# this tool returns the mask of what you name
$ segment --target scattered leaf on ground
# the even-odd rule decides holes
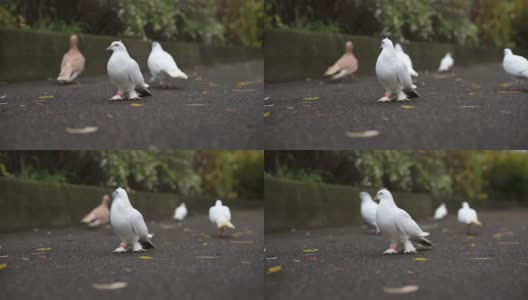
[[[404,294],[416,292],[419,288],[417,285],[408,285],[403,287],[391,288],[385,287],[383,288],[385,293],[392,294]]]
[[[358,132],[354,132],[348,131],[347,130],[346,135],[351,138],[368,138],[378,136],[380,132],[377,130],[368,130],[366,131]]]
[[[7,265],[6,263],[2,263],[1,265],[0,263],[0,270],[4,269],[8,266]]]
[[[306,97],[302,99],[305,101],[316,101],[320,99],[319,97]]]
[[[304,249],[303,252],[306,253],[310,253],[317,252],[320,250],[315,248],[313,249]]]
[[[5,102],[0,102],[0,105],[6,105],[9,103]]]
[[[475,260],[492,260],[495,258],[491,257],[472,257],[474,258],[470,258],[468,259]]]
[[[269,96],[267,97],[265,97],[264,100],[266,101],[271,99],[271,97]]]
[[[268,268],[268,272],[267,273],[269,274],[278,272],[282,270],[282,266],[280,265],[276,266],[275,266]]]
[[[125,288],[129,285],[128,284],[127,282],[112,282],[114,283],[104,284],[100,284],[94,283],[93,286],[95,289],[102,290],[112,290]]]
[[[31,259],[24,257],[21,258],[21,259],[26,261]]]
[[[492,236],[497,239],[499,239],[503,237],[503,234],[499,233],[495,234]]]
[[[476,94],[474,92],[470,92],[469,95],[470,96],[474,96]]]
[[[500,82],[499,87],[510,87],[511,85],[511,83],[501,83]]]
[[[67,127],[66,130],[68,133],[73,134],[87,134],[96,132],[98,129],[98,127],[92,126],[88,126],[90,127],[78,128],[71,128]]]
[[[144,105],[140,103],[132,103],[128,105],[131,105],[129,106],[136,107],[143,107]]]
[[[7,95],[6,94],[2,96],[0,96],[0,99],[2,99],[6,98]]]
[[[517,241],[512,241],[514,242],[497,242],[497,244],[508,245],[516,245],[521,243]]]
[[[151,256],[150,256],[139,256],[139,258],[145,260],[150,260],[155,258]]]
[[[265,259],[269,260],[275,260],[279,258],[277,257],[269,257]]]
[[[480,108],[480,105],[466,105],[464,106],[456,106],[459,108]]]
[[[406,109],[412,109],[417,108],[415,106],[411,105],[401,105],[401,108]]]
[[[208,104],[200,103],[193,103],[189,104],[185,104],[188,106],[205,106]]]
[[[46,95],[42,96],[39,96],[38,99],[49,99],[54,98],[54,96]]]
[[[297,262],[301,262],[301,260],[295,259],[294,259],[291,261]]]
[[[254,243],[254,241],[231,241],[231,243],[245,244]]]
[[[305,255],[306,259],[314,261],[317,261],[318,259],[317,257],[313,255],[308,255],[310,256],[306,256]]]
[[[473,243],[474,244],[470,244],[471,247],[475,247],[477,245]]]
[[[475,239],[475,237],[471,235],[466,236],[467,239]]]
[[[256,90],[250,89],[233,89],[233,92],[256,92]]]
[[[48,251],[53,249],[50,247],[46,247],[48,248],[40,248],[34,249],[37,251]]]
[[[0,258],[8,258],[8,255],[2,255],[4,256],[0,256]]]
[[[220,257],[218,256],[196,256],[193,258],[202,259],[216,259]]]
[[[413,260],[418,261],[427,261],[430,259],[423,257],[417,257]]]
[[[270,112],[264,112],[263,115],[264,118],[266,118],[270,117],[272,113]]]
[[[268,105],[264,105],[264,107],[274,107],[274,104],[266,104]]]

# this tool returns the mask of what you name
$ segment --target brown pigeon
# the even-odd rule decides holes
[[[358,62],[356,58],[352,53],[353,45],[351,41],[346,42],[346,49],[344,54],[333,66],[329,67],[325,74],[328,76],[332,76],[332,79],[336,80],[350,75],[357,71],[358,67]]]
[[[110,198],[108,195],[104,195],[102,199],[101,204],[95,208],[87,215],[80,221],[90,227],[97,227],[109,224],[110,220],[110,213],[109,208],[110,202]]]
[[[64,84],[73,82],[82,72],[84,69],[85,63],[85,59],[81,52],[79,51],[78,46],[78,39],[77,35],[73,34],[70,38],[70,48],[68,52],[64,54],[61,65],[61,71],[57,79],[59,83]]]

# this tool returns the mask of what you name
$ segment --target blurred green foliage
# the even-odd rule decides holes
[[[67,183],[114,187],[119,186],[133,190],[171,192],[186,196],[196,196],[203,195],[225,199],[241,198],[246,199],[262,199],[263,187],[263,163],[264,155],[262,151],[0,151],[0,176],[7,176],[16,178],[37,180],[52,183]]]
[[[303,0],[268,0],[265,8],[268,16],[265,20],[267,27],[288,27],[313,31],[323,31],[375,36],[389,36],[394,40],[409,40],[447,42],[473,46],[480,45],[504,47],[528,47],[528,3],[524,0],[362,0],[337,0],[333,1]]]
[[[507,200],[528,201],[528,153],[511,151],[391,151],[266,151],[265,164],[265,172],[272,176],[310,182],[314,173],[323,182],[357,186],[367,189],[377,189],[383,187],[396,191],[428,193],[436,197],[445,198],[480,200]]]
[[[121,35],[141,38],[145,40],[172,40],[203,43],[209,45],[258,47],[262,45],[264,15],[264,0],[112,0],[104,1],[82,0],[59,0],[55,1],[43,0],[0,0],[0,25],[37,30],[44,30],[70,33],[75,32],[110,35]]]

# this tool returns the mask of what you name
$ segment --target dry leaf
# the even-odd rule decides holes
[[[200,103],[193,103],[189,104],[185,104],[188,106],[205,106],[208,104]]]
[[[21,259],[26,261],[31,259],[24,257],[21,258]]]
[[[302,99],[305,101],[316,101],[320,99],[319,97],[306,97]]]
[[[0,99],[2,99],[6,98],[7,95],[6,94],[2,96],[0,96]]]
[[[66,131],[71,134],[84,134],[93,133],[97,131],[98,129],[98,127],[92,126],[88,126],[90,127],[78,128],[66,128]]]
[[[503,237],[503,234],[499,233],[495,234],[492,236],[497,239],[499,239]]]
[[[499,84],[499,87],[510,87],[511,85],[511,83],[503,83]]]
[[[196,256],[193,258],[202,259],[216,259],[220,257],[218,256]]]
[[[39,96],[38,99],[50,99],[55,97],[53,96],[46,95],[42,96]]]
[[[145,260],[150,260],[155,258],[151,256],[150,256],[139,256],[139,258]]]
[[[418,261],[427,261],[430,259],[423,257],[417,257],[413,260]]]
[[[520,244],[520,242],[516,241],[514,242],[497,242],[497,244],[508,245],[513,245]]]
[[[125,288],[129,285],[128,284],[127,282],[112,282],[114,283],[104,284],[100,284],[94,283],[93,286],[95,289],[102,290],[112,290]]]
[[[264,118],[266,118],[270,117],[272,113],[270,112],[264,112],[263,115]]]
[[[313,249],[304,249],[303,252],[306,253],[310,253],[317,252],[320,250],[315,248]]]
[[[280,265],[278,266],[276,266],[268,268],[268,270],[267,274],[275,273],[280,271],[282,270],[282,266]]]
[[[416,292],[419,288],[417,285],[408,285],[406,286],[394,288],[390,288],[384,287],[384,291],[387,293],[392,294],[404,294]]]
[[[0,258],[7,258],[9,256],[7,255],[2,255],[4,256],[0,256]]]
[[[37,251],[48,251],[53,249],[50,247],[46,247],[48,248],[40,248],[34,249]]]
[[[377,130],[366,130],[368,131],[358,132],[353,132],[347,131],[346,134],[348,137],[353,138],[368,138],[378,136],[380,132]]]
[[[415,106],[411,105],[401,105],[401,108],[408,109],[412,109],[417,108]]]
[[[132,103],[128,105],[131,105],[129,106],[136,107],[143,107],[144,105],[140,103]]]
[[[0,263],[0,270],[4,269],[8,266],[7,265],[6,263],[2,263],[1,265]]]
[[[275,260],[279,258],[277,257],[269,257],[265,259],[269,260]]]

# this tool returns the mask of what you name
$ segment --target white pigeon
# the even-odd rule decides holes
[[[443,217],[447,216],[447,209],[445,203],[442,203],[435,211],[434,218],[435,220],[439,220],[445,218]]]
[[[229,207],[223,205],[221,200],[216,200],[215,206],[212,206],[209,210],[209,218],[211,222],[215,224],[222,234],[223,234],[225,228],[235,229],[235,226],[231,222],[231,213]]]
[[[142,215],[139,211],[132,207],[125,190],[119,187],[112,193],[113,201],[111,208],[111,214],[110,218],[112,227],[114,231],[121,241],[120,246],[113,251],[115,253],[122,253],[127,252],[127,245],[132,247],[133,252],[141,252],[145,251],[144,248],[155,248],[150,239],[152,235],[148,233],[148,230]]]
[[[425,246],[432,246],[431,242],[425,238],[430,233],[423,232],[417,224],[406,211],[397,207],[390,192],[385,189],[383,189],[377,192],[376,198],[379,202],[378,208],[376,214],[376,223],[381,233],[390,240],[390,247],[383,254],[393,254],[397,253],[397,246],[403,244],[404,248],[404,253],[416,253],[416,250],[411,241],[412,241]]]
[[[170,80],[174,78],[188,79],[187,75],[180,70],[176,64],[172,56],[168,53],[162,49],[161,45],[157,42],[152,42],[152,49],[148,58],[148,67],[152,76],[151,81],[160,80],[162,85],[164,80],[167,80],[167,86],[169,86]]]
[[[375,201],[373,201],[370,195],[366,192],[362,192],[360,193],[361,203],[361,215],[364,220],[372,227],[376,229],[376,233],[379,233],[379,229],[377,225],[376,224],[376,212],[378,205]]]
[[[407,67],[407,68],[409,71],[411,76],[418,77],[419,75],[413,68],[412,60],[411,60],[410,56],[405,53],[399,43],[398,42],[395,46],[396,53],[399,58],[404,62]]]
[[[450,52],[448,52],[442,59],[438,70],[439,72],[443,72],[447,71],[453,67],[454,63],[454,61],[452,57]]]
[[[111,82],[115,85],[118,90],[116,95],[108,100],[122,100],[125,93],[128,94],[128,100],[141,100],[140,96],[149,96],[153,94],[147,89],[150,86],[144,82],[144,79],[139,66],[135,60],[130,57],[124,44],[120,41],[115,41],[106,49],[113,51],[113,53],[110,58],[107,65],[107,71]]]
[[[457,217],[459,222],[460,222],[467,225],[466,232],[466,234],[471,234],[471,225],[476,225],[481,226],[483,225],[479,222],[477,214],[475,210],[471,208],[467,202],[463,202],[462,204],[462,208],[459,209]]]
[[[523,57],[518,55],[514,55],[510,49],[506,48],[504,51],[503,67],[504,71],[518,81],[519,88],[520,90],[520,80],[528,78],[528,60]]]
[[[185,203],[181,203],[175,210],[173,218],[174,219],[181,221],[186,217],[188,212]]]
[[[420,96],[415,92],[416,86],[412,84],[411,76],[408,69],[405,64],[397,55],[391,40],[386,38],[382,41],[381,46],[382,50],[377,60],[376,67],[376,73],[378,80],[385,90],[385,95],[377,101],[380,102],[387,102],[392,100],[392,94],[396,94],[397,98],[397,101],[409,101],[408,96],[412,98]]]

